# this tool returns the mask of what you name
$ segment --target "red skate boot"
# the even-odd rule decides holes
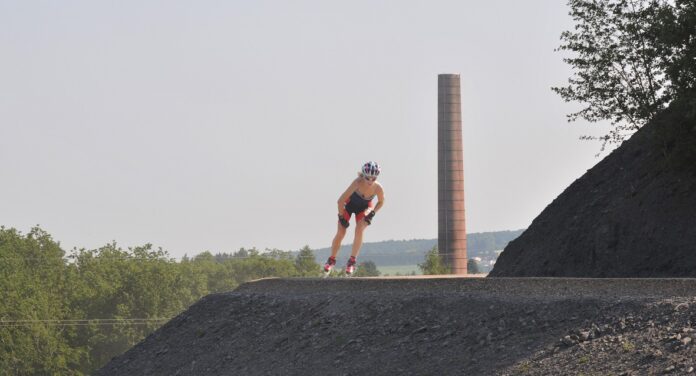
[[[335,257],[329,257],[325,265],[324,266],[324,277],[326,277],[330,274],[336,263],[336,261]]]
[[[345,271],[347,276],[350,276],[355,272],[356,268],[356,258],[353,256],[351,256],[347,263],[346,269]]]

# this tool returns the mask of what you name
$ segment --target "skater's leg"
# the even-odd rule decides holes
[[[353,241],[351,256],[357,258],[360,251],[363,240],[363,233],[365,229],[368,225],[362,218],[361,220],[357,222],[355,231],[354,242]]]
[[[333,240],[332,244],[331,253],[331,257],[335,258],[336,257],[338,252],[341,245],[341,243],[346,234],[347,230],[344,226],[339,223],[338,222],[337,228],[337,232]]]

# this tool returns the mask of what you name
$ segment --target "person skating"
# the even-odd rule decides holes
[[[330,273],[336,262],[336,257],[343,239],[347,231],[351,215],[355,213],[355,232],[351,255],[345,270],[347,275],[352,275],[356,269],[356,262],[363,240],[363,233],[366,227],[371,224],[374,217],[384,204],[384,193],[382,185],[376,181],[381,169],[377,163],[370,161],[363,165],[357,177],[349,186],[338,199],[338,219],[337,232],[332,243],[331,254],[324,267],[325,274]],[[373,205],[373,200],[376,196],[378,201],[376,205]]]

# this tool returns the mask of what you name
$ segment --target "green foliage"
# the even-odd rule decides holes
[[[123,352],[134,345],[164,322],[165,318],[171,317],[180,312],[201,296],[192,295],[192,290],[199,288],[194,281],[182,280],[179,265],[169,258],[162,249],[154,250],[150,244],[125,250],[121,249],[114,242],[96,250],[77,250],[71,256],[73,263],[66,266],[71,270],[74,277],[69,301],[71,306],[79,313],[79,319],[102,318],[115,319],[116,323],[112,325],[102,325],[96,322],[79,328],[79,335],[72,340],[72,345],[90,349],[89,361],[82,365],[83,372],[89,372],[93,365],[102,365],[115,355]],[[127,320],[131,318],[145,319],[137,325],[131,325]]]
[[[373,261],[368,260],[358,264],[354,276],[359,277],[371,277],[378,276],[381,274],[376,265]]]
[[[301,276],[316,276],[320,274],[322,270],[321,265],[317,263],[315,259],[314,252],[308,245],[305,245],[299,252],[296,257],[295,262],[295,266],[297,273]]]
[[[392,240],[377,242],[367,242],[363,244],[360,254],[362,258],[370,259],[381,267],[408,265],[415,265],[422,261],[428,251],[437,243],[437,239],[414,239],[412,240]],[[467,252],[470,257],[496,258],[495,251],[501,250],[512,240],[519,236],[524,230],[517,230],[513,231],[505,231],[474,233],[467,234]],[[315,249],[315,256],[320,260],[325,260],[331,253],[330,248]],[[339,255],[350,255],[352,244],[347,244],[340,248]]]
[[[528,361],[523,361],[523,362],[519,364],[517,368],[519,372],[523,373],[525,374],[530,372],[531,368],[531,363]]]
[[[626,340],[621,342],[622,349],[626,352],[632,352],[634,349],[635,351],[635,345],[631,342],[628,340]]]
[[[666,75],[670,80],[674,98],[680,98],[693,97],[696,90],[696,3],[692,0],[676,0],[667,3],[661,10],[660,23],[655,28],[658,40],[669,53],[661,56]]]
[[[422,274],[427,275],[450,274],[451,272],[450,268],[444,263],[438,251],[437,246],[433,246],[427,254],[426,254],[424,262],[418,265],[419,269],[421,270]]]
[[[57,242],[41,229],[35,228],[25,235],[15,230],[0,227],[0,374],[23,375],[45,374],[76,375],[91,374],[115,356],[127,350],[167,321],[207,294],[232,290],[242,283],[258,278],[318,275],[320,268],[314,261],[312,250],[305,246],[300,252],[303,257],[295,257],[293,253],[276,249],[263,251],[242,249],[233,254],[213,254],[206,252],[177,262],[161,249],[156,249],[150,244],[123,250],[115,242],[93,250],[73,250],[67,258]]]
[[[582,118],[592,122],[606,119],[612,123],[614,129],[601,138],[606,142],[618,143],[653,118],[673,100],[693,91],[696,86],[696,47],[695,6],[692,0],[667,1],[663,0],[569,0],[570,14],[576,22],[575,29],[563,32],[560,39],[564,42],[558,50],[573,52],[574,56],[564,59],[574,70],[568,86],[551,88],[567,101],[576,101],[586,104],[583,109],[568,116],[570,121]]]
[[[467,262],[467,273],[470,274],[476,274],[480,273],[480,270],[478,262],[474,259],[470,258]]]
[[[38,228],[34,228],[25,236],[13,229],[0,228],[0,344],[0,370],[12,375],[55,374],[76,375],[73,369],[86,355],[86,349],[78,347],[71,347],[64,339],[75,335],[74,328],[64,328],[51,323],[37,321],[44,319],[62,320],[72,318],[72,308],[61,303],[68,289],[69,277],[64,273],[63,252],[49,234]]]
[[[696,95],[677,100],[671,104],[669,109],[656,118],[659,123],[654,141],[656,149],[661,151],[664,158],[665,167],[672,170],[679,171],[687,171],[696,172]]]

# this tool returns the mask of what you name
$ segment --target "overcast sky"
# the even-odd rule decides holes
[[[0,225],[26,231],[38,223],[68,250],[74,247],[96,248],[114,240],[124,247],[153,243],[177,257],[203,251],[230,252],[242,247],[297,249],[306,244],[314,248],[329,246],[336,229],[336,201],[366,160],[376,160],[382,167],[381,181],[386,190],[386,204],[365,234],[365,241],[437,237],[437,74],[461,74],[467,233],[525,228],[567,186],[598,162],[599,144],[577,140],[581,134],[602,135],[607,128],[566,121],[565,114],[579,106],[564,103],[549,87],[565,84],[570,72],[557,48],[561,32],[573,26],[564,0],[504,1],[54,1],[0,0]],[[353,225],[344,243],[352,243]]]

